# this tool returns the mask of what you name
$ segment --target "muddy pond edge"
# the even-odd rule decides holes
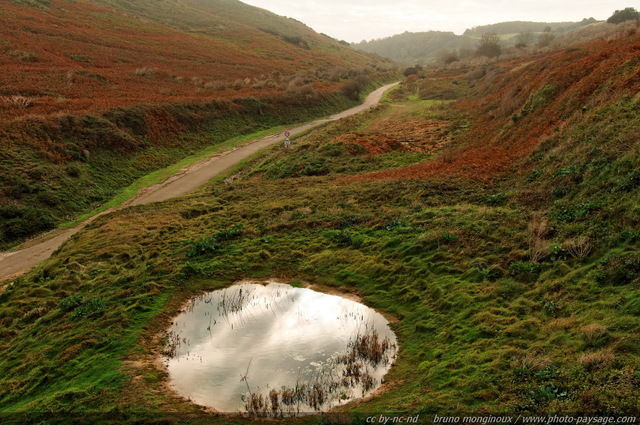
[[[389,326],[392,330],[401,319],[384,311],[380,311],[366,304],[361,295],[354,291],[328,285],[288,278],[245,278],[228,284],[205,286],[196,290],[186,288],[171,295],[162,311],[151,320],[144,335],[129,356],[123,358],[121,371],[131,377],[130,385],[123,391],[137,393],[150,392],[164,400],[157,407],[160,413],[203,413],[218,417],[259,419],[242,412],[221,412],[211,407],[198,404],[178,394],[170,385],[167,367],[163,360],[163,351],[170,326],[177,316],[183,312],[193,298],[204,293],[223,289],[240,284],[259,284],[265,286],[271,283],[279,283],[311,290],[329,295],[338,296],[348,300],[360,303],[382,315],[389,322]],[[401,385],[401,382],[390,381],[385,379],[378,388],[366,397],[354,400],[344,405],[338,406],[326,412],[304,415],[304,417],[317,417],[329,413],[344,413]],[[398,339],[396,343],[396,357],[402,350],[402,341]]]

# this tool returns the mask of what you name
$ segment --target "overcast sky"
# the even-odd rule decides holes
[[[599,20],[606,20],[615,10],[630,7],[638,7],[638,0],[241,0],[245,3],[269,10],[277,14],[294,18],[308,25],[318,32],[324,33],[338,39],[355,42],[399,34],[406,31],[417,32],[433,30],[450,31],[460,34],[466,29],[475,26],[515,20],[552,22],[569,21],[579,21],[585,18],[593,17]]]

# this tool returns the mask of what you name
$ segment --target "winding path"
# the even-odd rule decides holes
[[[139,205],[162,201],[183,195],[206,183],[212,179],[248,157],[266,147],[283,141],[283,133],[277,133],[266,137],[249,142],[225,152],[217,154],[185,168],[163,182],[143,189],[132,199],[117,207],[105,211],[90,218],[71,229],[57,230],[42,237],[25,243],[20,250],[14,252],[0,253],[0,281],[11,279],[50,257],[52,253],[74,234],[79,231],[99,216],[134,205]],[[298,126],[289,130],[292,137],[324,123],[353,115],[368,109],[378,104],[384,92],[399,83],[394,83],[382,87],[369,94],[363,104],[329,117]]]

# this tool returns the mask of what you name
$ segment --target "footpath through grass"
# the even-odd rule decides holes
[[[88,219],[108,209],[117,207],[132,199],[137,195],[139,191],[150,186],[161,183],[177,173],[184,168],[211,157],[219,153],[227,151],[239,146],[248,141],[257,140],[279,131],[286,129],[291,126],[278,126],[257,132],[232,138],[222,143],[208,147],[194,154],[188,156],[175,163],[164,168],[150,173],[142,177],[124,189],[115,197],[98,208],[71,221],[61,224],[59,228],[71,228]]]

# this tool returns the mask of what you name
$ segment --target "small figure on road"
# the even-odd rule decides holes
[[[284,144],[284,148],[287,149],[289,148],[291,143],[289,137],[292,134],[288,130],[284,132],[285,138]]]

